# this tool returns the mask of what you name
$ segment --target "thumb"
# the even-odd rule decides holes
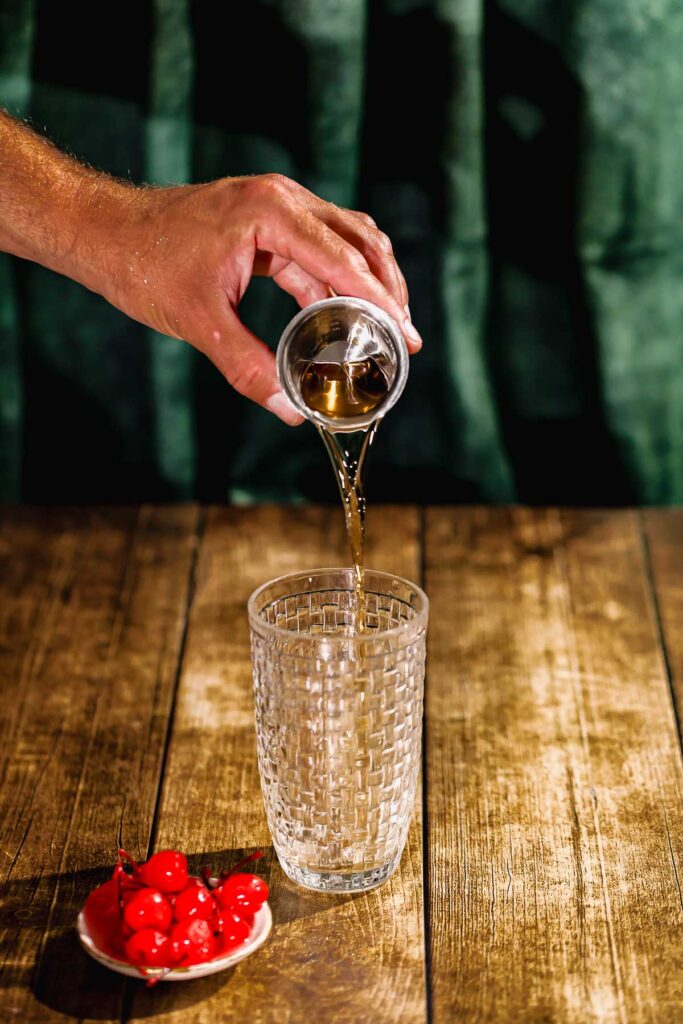
[[[241,394],[267,409],[290,426],[299,425],[303,420],[282,390],[277,379],[275,357],[265,344],[243,324],[234,310],[229,309],[226,313],[222,330],[214,330],[211,344],[204,350],[232,386]]]

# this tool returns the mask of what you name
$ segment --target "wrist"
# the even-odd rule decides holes
[[[123,265],[126,255],[120,239],[131,236],[130,223],[134,218],[137,197],[143,190],[100,173],[87,173],[87,169],[82,169],[86,172],[74,185],[65,214],[65,231],[60,252],[55,254],[53,268],[110,300],[123,274]]]
[[[169,249],[184,251],[188,248],[178,236],[184,225],[173,226],[174,208],[195,190],[195,186],[141,187],[101,176],[101,180],[90,183],[76,205],[74,243],[63,261],[60,271],[75,279],[133,318],[166,334],[177,337],[179,319],[169,317],[169,310],[176,298],[175,282],[168,277]],[[191,236],[191,243],[196,246],[196,239]]]

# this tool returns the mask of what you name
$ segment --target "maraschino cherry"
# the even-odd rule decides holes
[[[214,915],[209,923],[213,928],[215,934],[221,938],[224,954],[237,947],[249,937],[253,920],[249,922],[239,915],[230,910],[218,910]]]
[[[125,924],[133,931],[149,928],[165,931],[171,925],[172,915],[170,904],[158,890],[147,888],[142,888],[131,895],[130,899],[126,900],[123,915]]]
[[[191,879],[186,888],[175,897],[173,908],[173,917],[176,922],[181,922],[187,919],[209,919],[215,911],[215,901],[213,895],[200,879]]]
[[[240,873],[229,875],[213,892],[221,907],[246,914],[253,914],[257,912],[268,897],[269,890],[264,880],[252,874]]]
[[[189,875],[186,856],[178,851],[164,850],[153,855],[146,863],[138,864],[122,849],[111,879],[90,893],[84,907],[84,916],[91,936],[97,948],[117,959],[123,959],[138,968],[152,985],[161,975],[150,976],[151,969],[163,973],[176,967],[205,962],[235,950],[249,938],[254,921],[254,917],[268,897],[268,887],[262,879],[240,870],[245,864],[263,855],[259,852],[250,855],[230,872],[224,872],[218,885],[214,883],[209,868],[203,870],[203,879]]]
[[[174,951],[175,961],[179,964],[193,964],[208,961],[217,953],[217,945],[215,936],[208,922],[204,919],[194,919],[182,920],[174,926],[170,934],[170,938]]]
[[[177,893],[185,889],[188,883],[188,864],[186,856],[182,853],[171,850],[164,850],[156,853],[145,863],[139,866],[139,878],[146,885],[156,889],[163,893]]]
[[[125,955],[131,963],[138,967],[148,967],[161,968],[170,967],[175,960],[172,943],[168,936],[163,932],[152,928],[145,928],[133,933],[125,945]]]

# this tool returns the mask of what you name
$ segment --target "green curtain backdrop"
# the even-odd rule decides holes
[[[412,363],[408,389],[379,432],[369,463],[369,499],[599,503],[683,501],[683,7],[679,0],[257,0],[237,5],[181,0],[126,0],[108,5],[0,0],[0,103],[91,164],[134,181],[169,183],[275,170],[296,178],[329,200],[369,211],[392,238],[410,287],[412,315],[426,342]],[[44,501],[168,499],[299,500],[333,497],[334,485],[320,442],[309,424],[293,431],[233,393],[212,367],[188,347],[138,326],[81,287],[38,267],[0,256],[0,497]],[[244,300],[244,319],[273,346],[294,309],[271,282],[256,281]]]

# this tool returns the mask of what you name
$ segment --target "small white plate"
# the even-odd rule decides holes
[[[251,932],[245,943],[224,956],[212,960],[170,970],[147,968],[144,974],[128,962],[114,958],[103,952],[96,946],[88,930],[83,912],[79,914],[77,921],[78,936],[84,949],[91,957],[104,966],[118,973],[131,977],[152,979],[156,977],[162,981],[182,981],[191,980],[216,973],[234,965],[248,956],[264,944],[271,930],[272,924],[272,914],[267,901],[255,915]]]

